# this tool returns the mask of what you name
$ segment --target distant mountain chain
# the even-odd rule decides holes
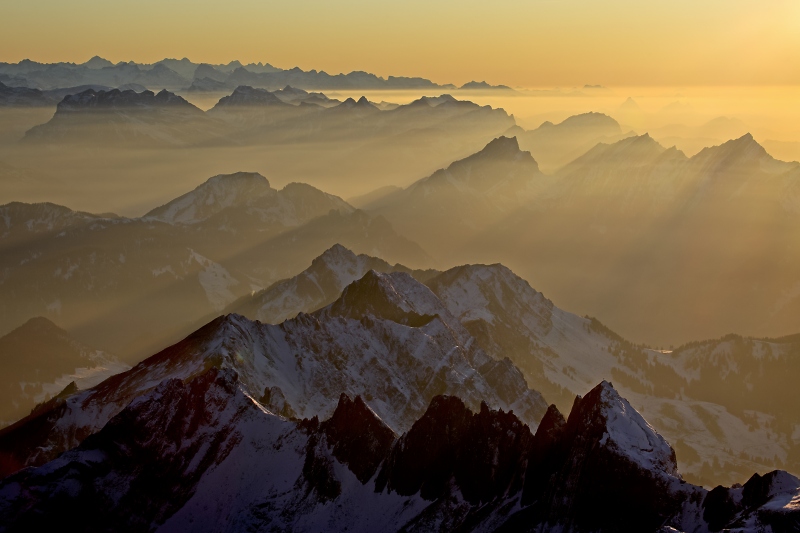
[[[568,308],[582,309],[664,346],[727,332],[779,336],[795,332],[800,304],[800,249],[794,245],[800,213],[800,164],[775,160],[749,134],[689,157],[674,148],[665,149],[647,134],[597,144],[554,173],[544,174],[535,160],[516,137],[498,137],[482,150],[402,189],[389,189],[360,205],[366,211],[384,216],[396,229],[449,264],[501,261],[541,286]],[[562,155],[577,149],[592,135],[613,139],[619,131],[610,118],[588,114],[526,133],[540,135],[540,147],[548,146],[552,157],[560,143]],[[759,284],[741,283],[758,272]],[[561,138],[566,129],[584,132]],[[685,302],[703,302],[702,306],[686,307]]]
[[[307,90],[386,89],[441,89],[452,90],[457,88],[452,84],[440,85],[424,78],[391,76],[384,78],[362,71],[333,75],[317,70],[304,71],[300,68],[280,69],[268,64],[254,63],[244,65],[237,61],[218,65],[194,63],[185,58],[180,60],[167,59],[151,64],[140,64],[133,62],[122,62],[115,64],[99,57],[95,57],[83,64],[67,63],[41,63],[25,59],[17,63],[0,63],[0,82],[12,87],[24,87],[44,90],[85,85],[95,85],[113,87],[134,84],[150,88],[198,91],[223,91],[246,85],[274,90],[288,85]],[[510,91],[510,87],[473,81],[462,85],[463,90],[489,90]]]
[[[22,142],[30,146],[47,145],[65,147],[80,145],[133,148],[218,147],[249,146],[275,142],[329,142],[344,135],[353,140],[370,138],[375,140],[383,138],[396,143],[398,134],[414,131],[419,135],[434,135],[440,138],[447,133],[483,137],[488,132],[502,132],[514,124],[514,119],[502,110],[458,100],[449,95],[434,98],[424,97],[406,105],[377,105],[362,97],[357,101],[351,98],[342,101],[329,98],[321,93],[309,92],[289,86],[271,92],[249,86],[239,86],[228,96],[222,97],[211,110],[204,112],[170,91],[99,90],[89,89],[62,97],[51,120],[28,130]]]
[[[479,243],[489,256],[509,261],[524,278],[549,281],[540,261],[531,261],[539,274],[518,265],[529,249],[556,262],[572,253],[571,263],[594,265],[588,276],[561,269],[563,279],[579,289],[584,298],[621,275],[630,283],[650,269],[665,281],[671,296],[689,299],[685,287],[698,292],[684,269],[665,268],[681,257],[734,268],[743,264],[709,224],[718,218],[726,227],[769,234],[784,255],[765,255],[761,268],[773,270],[774,292],[762,285],[758,293],[778,330],[793,332],[797,295],[786,291],[797,271],[789,241],[795,209],[796,164],[775,161],[749,135],[689,158],[674,149],[666,150],[645,134],[597,146],[554,175],[543,174],[530,154],[521,150],[515,138],[499,137],[479,152],[404,189],[392,189],[356,210],[340,199],[297,183],[277,192],[260,175],[244,173],[214,177],[200,187],[136,219],[81,213],[48,204],[4,206],[3,259],[7,282],[1,285],[5,331],[18,325],[19,317],[46,315],[89,342],[133,362],[221,313],[237,313],[269,323],[278,323],[334,302],[349,283],[371,270],[408,273],[428,285],[439,273],[396,265],[430,266],[427,250],[453,254]],[[747,471],[770,466],[798,467],[794,401],[767,392],[769,380],[792,374],[797,343],[729,337],[676,351],[683,360],[630,343],[593,321],[569,315],[555,342],[548,341],[549,303],[533,291],[522,304],[501,295],[532,290],[524,281],[504,281],[500,292],[463,305],[458,295],[451,310],[492,357],[511,357],[533,387],[565,409],[572,397],[602,379],[612,379],[650,420],[660,423],[683,456],[684,471],[696,481],[732,483]],[[718,293],[703,299],[719,319],[752,315],[759,308],[736,306],[739,293]],[[658,241],[673,257],[648,264],[614,239]],[[711,239],[684,249],[673,246],[693,240],[663,231],[685,231],[671,222],[677,214],[688,219],[694,240],[708,230]],[[694,320],[703,309],[684,308],[680,313],[662,312],[662,321]],[[700,353],[710,353],[726,372],[721,381],[716,378]],[[729,382],[746,393],[747,402],[734,400],[722,393]],[[640,314],[641,301],[624,302],[617,296],[618,308]],[[318,256],[336,241],[374,257],[358,256],[337,246]],[[518,245],[500,248],[507,236],[527,241]],[[589,129],[608,121],[589,115]],[[632,216],[642,221],[635,231],[625,222]],[[769,369],[759,362],[765,353],[772,355]],[[311,262],[313,267],[296,278],[288,278]],[[445,303],[449,293],[430,285]],[[604,198],[605,209],[598,208],[596,198]],[[586,225],[606,230],[584,232]],[[490,301],[494,311],[481,314]],[[370,115],[383,112],[365,106]],[[714,280],[727,272],[718,268]]]
[[[0,289],[0,322],[4,333],[19,325],[20,316],[47,316],[94,345],[134,361],[193,329],[199,319],[221,310],[236,299],[296,273],[335,241],[389,258],[426,262],[429,257],[419,246],[397,234],[385,220],[356,210],[339,198],[304,184],[290,184],[280,190],[273,189],[266,178],[254,172],[213,177],[192,191],[138,218],[79,213],[57,205],[13,203],[0,207],[0,261],[4,273]]]

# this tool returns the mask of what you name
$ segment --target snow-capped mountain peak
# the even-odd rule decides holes
[[[350,284],[336,302],[313,313],[299,315],[278,325],[262,324],[232,313],[218,318],[176,344],[90,390],[72,396],[36,421],[23,420],[0,440],[0,452],[13,447],[21,464],[37,464],[78,443],[82,438],[97,431],[135,396],[145,393],[165,379],[188,379],[211,367],[234,369],[248,394],[263,401],[268,410],[288,416],[326,416],[333,412],[342,392],[352,397],[359,395],[392,430],[405,430],[436,394],[455,394],[475,408],[483,401],[492,406],[512,410],[533,428],[547,407],[540,393],[529,389],[520,371],[507,360],[495,361],[487,355],[430,289],[405,273],[383,274],[369,270],[362,278]],[[34,430],[36,443],[22,451],[14,443]]]
[[[229,312],[238,312],[263,322],[276,323],[295,316],[300,312],[310,312],[328,305],[338,299],[346,286],[361,278],[371,269],[381,272],[408,271],[405,267],[390,264],[380,259],[361,254],[357,255],[342,245],[336,244],[314,259],[309,268],[292,278],[281,281],[231,306]]]
[[[357,319],[364,316],[373,316],[399,323],[414,326],[423,325],[433,319],[437,311],[442,309],[441,302],[429,289],[415,280],[408,274],[401,272],[384,274],[370,269],[361,279],[353,282],[345,288],[340,298],[330,306],[330,313],[337,316]]]
[[[612,449],[618,454],[628,458],[645,470],[662,472],[679,479],[675,452],[667,442],[614,388],[609,382],[603,381],[578,402],[570,415],[568,425],[586,427],[601,424],[603,433],[598,444]]]
[[[273,195],[277,192],[272,189],[267,178],[258,173],[250,172],[238,172],[238,173],[214,176],[193,190],[147,213],[144,217],[173,224],[192,224],[200,222],[225,209],[235,205],[245,205],[265,196]]]

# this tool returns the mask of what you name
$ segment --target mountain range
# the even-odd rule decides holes
[[[282,519],[317,525],[308,509],[339,508],[334,528],[370,528],[387,522],[427,530],[432,526],[486,530],[542,530],[561,524],[573,531],[620,528],[650,531],[667,524],[683,531],[715,531],[726,525],[753,531],[770,523],[775,531],[792,531],[799,480],[783,471],[754,477],[746,484],[709,491],[681,480],[675,452],[631,406],[640,404],[648,419],[678,443],[678,458],[702,481],[745,478],[768,462],[782,462],[794,470],[791,443],[795,426],[791,396],[770,396],[775,374],[791,375],[797,338],[757,341],[735,337],[688,345],[668,354],[631,345],[594,320],[563,312],[502,265],[458,267],[446,272],[413,271],[335,246],[313,262],[308,271],[234,304],[264,317],[297,315],[275,326],[250,321],[238,314],[223,315],[175,345],[90,389],[65,391],[0,433],[0,452],[6,475],[24,465],[43,466],[10,476],[0,484],[2,512],[15,527],[32,527],[59,510],[100,505],[112,492],[102,479],[114,480],[120,492],[97,519],[108,524],[127,516],[125,501],[140,501],[149,479],[168,465],[170,483],[187,488],[177,500],[155,493],[136,514],[170,528],[206,505],[207,489],[256,465],[245,441],[262,450],[272,441],[261,473],[297,464],[289,477],[278,474],[257,479],[284,479],[287,489],[264,488],[255,480],[224,496],[245,524],[262,524],[283,508]],[[633,400],[629,404],[605,381],[573,405],[566,421],[529,383],[568,408],[571,393],[598,376],[612,376]],[[354,522],[354,507],[367,493],[375,496],[376,517]],[[261,416],[285,429],[251,436],[246,428]],[[252,493],[285,494],[269,506],[249,502]],[[154,453],[165,466],[142,470],[141,456]],[[268,457],[283,450],[296,450],[298,459]],[[420,502],[392,507],[393,495]],[[210,513],[209,525],[233,518]],[[427,432],[449,427],[445,440]],[[175,428],[160,438],[155,426]],[[79,488],[64,493],[67,477]],[[90,479],[104,488],[88,489]],[[499,452],[505,463],[491,462]],[[157,212],[176,213],[166,205]],[[308,315],[304,309],[323,306]],[[744,397],[731,388],[749,391]]]
[[[363,206],[367,211],[385,216],[400,232],[419,243],[441,263],[500,261],[510,266],[566,306],[600,316],[613,327],[624,325],[623,333],[636,331],[636,338],[665,346],[733,332],[749,335],[780,337],[796,330],[800,257],[792,243],[800,206],[800,165],[774,159],[749,135],[704,150],[690,158],[675,148],[666,149],[646,134],[626,138],[610,144],[601,143],[554,174],[542,174],[530,152],[522,151],[514,138],[497,138],[480,151],[402,189],[380,196]],[[760,284],[741,284],[753,272],[759,273]],[[703,303],[687,310],[685,301]]]
[[[796,430],[800,423],[795,414],[800,407],[791,396],[789,385],[770,391],[768,384],[788,379],[796,373],[797,337],[771,340],[750,339],[737,336],[688,344],[673,351],[652,350],[627,341],[597,321],[564,311],[502,265],[466,265],[443,272],[411,270],[364,255],[356,255],[341,246],[334,246],[316,259],[307,270],[258,293],[243,297],[225,310],[265,322],[277,323],[303,312],[309,312],[333,302],[347,285],[360,278],[370,269],[386,272],[406,272],[430,288],[490,356],[498,359],[508,357],[524,375],[527,383],[561,408],[568,411],[575,395],[604,379],[613,380],[620,389],[679,449],[682,472],[696,482],[706,484],[731,483],[751,471],[782,467],[796,471],[800,468]]]
[[[76,145],[90,145],[95,151],[98,147],[151,148],[182,147],[241,146],[296,142],[310,143],[327,142],[345,138],[350,142],[368,141],[374,145],[381,141],[401,145],[405,142],[419,143],[431,138],[441,143],[444,136],[456,133],[462,138],[483,140],[487,135],[507,129],[514,121],[505,111],[458,100],[449,95],[432,98],[424,97],[409,104],[381,109],[363,97],[357,101],[351,98],[341,101],[329,98],[321,93],[311,93],[288,85],[272,92],[249,86],[238,86],[206,113],[174,93],[163,90],[156,94],[150,91],[88,89],[82,92],[65,96],[59,103],[52,119],[29,130],[22,141],[29,145],[72,148]],[[402,137],[410,134],[414,137],[406,142]]]
[[[21,466],[43,464],[97,431],[136,397],[147,392],[166,379],[189,379],[213,367],[233,370],[249,395],[260,400],[270,409],[289,418],[332,414],[341,392],[366,397],[380,417],[396,432],[406,431],[436,394],[457,395],[474,409],[483,401],[513,411],[533,427],[548,408],[541,394],[528,388],[521,372],[507,359],[497,360],[487,355],[461,324],[429,289],[403,272],[383,274],[371,271],[347,286],[335,302],[312,313],[302,313],[277,325],[264,324],[233,314],[218,317],[178,343],[90,389],[57,398],[0,432],[0,454],[11,472]]]
[[[39,468],[27,469],[0,481],[0,514],[5,532],[50,528],[66,521],[80,520],[83,529],[231,531],[269,528],[278,531],[570,531],[717,531],[733,527],[740,531],[791,531],[797,528],[800,479],[781,471],[753,475],[744,485],[708,490],[682,481],[672,448],[607,381],[576,400],[567,420],[551,406],[534,432],[512,413],[492,409],[484,402],[476,413],[454,396],[436,396],[408,430],[399,436],[360,398],[341,394],[333,414],[321,423],[317,417],[295,421],[272,414],[250,396],[233,370],[212,368],[187,381],[168,379],[135,400],[81,445]]]
[[[600,143],[610,143],[632,135],[633,132],[624,133],[619,123],[609,116],[601,113],[591,112],[572,116],[557,124],[547,121],[536,128],[528,131],[518,127],[512,128],[506,132],[506,136],[516,136],[521,149],[529,151],[545,173],[552,173],[581,156]]]
[[[425,263],[429,256],[418,246],[397,234],[384,219],[355,210],[341,199],[304,184],[290,184],[280,190],[273,189],[266,178],[253,172],[213,177],[195,189],[136,219],[109,214],[93,215],[50,204],[11,203],[0,207],[0,261],[4,275],[0,284],[0,314],[3,334],[19,325],[22,317],[47,316],[88,343],[134,361],[197,327],[196,321],[222,309],[238,298],[298,272],[332,244],[338,242],[391,259]]]
[[[304,71],[296,67],[286,70],[258,63],[243,65],[237,61],[222,65],[200,64],[194,63],[185,58],[181,60],[167,59],[151,64],[140,64],[133,62],[122,62],[114,64],[102,58],[95,57],[83,64],[67,63],[42,63],[26,60],[15,63],[0,63],[0,75],[8,76],[9,81],[32,88],[47,89],[93,84],[115,87],[135,82],[148,88],[177,90],[189,87],[193,80],[212,80],[222,84],[228,91],[240,85],[250,85],[271,89],[277,89],[289,84],[306,90],[333,89],[455,89],[454,85],[439,85],[423,78],[393,77],[384,78],[361,71],[333,75],[317,70]]]
[[[414,270],[365,255],[357,255],[337,244],[315,259],[307,270],[258,292],[241,297],[223,311],[270,324],[292,324],[304,315],[334,304],[348,286],[372,272],[403,274],[414,289],[393,290],[398,294],[433,291],[440,311],[417,312],[417,316],[449,315],[448,324],[459,324],[464,332],[483,352],[495,360],[510,359],[528,384],[564,410],[568,410],[575,395],[603,379],[613,379],[622,392],[677,446],[682,472],[692,481],[708,485],[736,482],[754,470],[764,471],[778,467],[797,471],[800,467],[796,433],[798,407],[788,388],[771,388],[770,383],[790,378],[796,371],[797,338],[761,340],[733,336],[718,340],[689,344],[671,352],[648,349],[632,344],[595,320],[564,312],[503,265],[468,265],[444,271]],[[273,409],[294,413],[304,404],[277,382],[281,391],[269,393],[279,399]],[[259,398],[264,390],[260,384],[252,394]],[[395,430],[398,426],[391,416],[383,414]],[[363,309],[358,313],[377,315],[379,311]],[[351,354],[352,349],[341,348],[341,354]],[[250,339],[260,334],[248,333]],[[241,353],[257,350],[251,347]]]
[[[42,205],[7,228],[8,247],[6,332],[31,316],[48,315],[89,344],[120,355],[133,362],[225,311],[275,324],[332,303],[347,285],[369,270],[406,272],[428,285],[438,273],[408,269],[395,262],[423,268],[432,264],[424,250],[434,251],[440,265],[499,258],[566,309],[589,310],[618,331],[614,316],[626,315],[663,337],[663,345],[685,345],[675,350],[652,350],[631,342],[625,329],[620,337],[595,321],[571,315],[558,335],[548,333],[547,300],[532,293],[524,304],[513,305],[497,294],[482,297],[497,310],[510,309],[498,326],[456,306],[450,309],[491,356],[511,358],[534,388],[565,410],[572,397],[603,379],[612,379],[649,419],[658,422],[686,459],[683,470],[693,481],[732,483],[745,472],[764,467],[794,467],[797,458],[792,398],[776,399],[761,390],[762,376],[792,371],[796,343],[770,340],[795,331],[796,280],[790,236],[796,201],[796,165],[773,160],[749,135],[689,158],[643,134],[596,147],[554,175],[541,174],[535,159],[511,138],[498,138],[479,152],[403,190],[380,196],[363,211],[354,211],[342,201],[301,185],[286,188],[285,201],[257,176],[221,177],[139,219],[92,215]],[[135,228],[152,257],[128,285],[128,305],[111,307],[101,303],[123,295],[119,287],[99,289],[98,274],[137,270],[118,261],[129,254],[118,247],[127,228]],[[709,369],[697,376],[698,358],[677,362],[692,336],[674,334],[676,323],[695,333],[694,339],[720,336],[704,349],[740,354],[721,385]],[[384,258],[343,259],[343,267],[309,271],[283,283],[335,242]],[[749,269],[771,269],[770,286],[721,291]],[[749,250],[732,247],[734,236],[753,235],[749,242],[775,249],[757,263]],[[740,401],[716,393],[731,383],[757,391],[746,409]],[[716,271],[699,279],[680,277],[693,270],[674,266],[700,260]],[[442,106],[451,99],[422,99],[407,109]],[[103,262],[93,263],[90,247],[110,246]],[[167,288],[192,305],[170,308]],[[39,257],[24,241],[33,235],[47,253]],[[771,316],[767,330],[754,331],[754,316]],[[761,353],[775,353],[774,369],[759,364]],[[157,334],[148,345],[136,345],[142,330]],[[292,211],[296,205],[317,206],[297,220]],[[58,256],[68,241],[84,254]],[[506,281],[504,291],[527,291],[524,283]],[[163,301],[142,294],[141,286],[165,295]],[[725,479],[716,478],[715,465],[726,465]],[[469,248],[484,250],[483,255],[457,255]],[[666,281],[629,291],[655,277]],[[735,342],[722,335],[731,330],[739,332]],[[325,267],[330,251],[314,262]],[[55,286],[74,286],[75,296]],[[77,286],[78,272],[91,271]],[[165,264],[163,249],[176,257]],[[362,103],[369,115],[382,112]],[[9,210],[35,208],[12,203]],[[445,289],[434,289],[441,299],[447,300]],[[686,301],[703,302],[703,306],[686,307]],[[607,307],[592,309],[593,298]],[[720,236],[719,227],[737,231]]]

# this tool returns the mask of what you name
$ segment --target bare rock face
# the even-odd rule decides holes
[[[320,432],[324,434],[335,458],[350,469],[362,484],[367,483],[374,475],[395,441],[395,434],[367,405],[359,395],[353,401],[343,392],[332,417],[320,425]]]
[[[541,496],[545,509],[544,522],[554,524],[563,524],[569,529],[584,531],[613,529],[646,531],[653,530],[680,511],[684,498],[674,450],[607,382],[603,382],[582,398],[577,398],[558,445],[563,461],[558,471],[549,477],[547,487]]]
[[[712,531],[734,527],[739,531],[796,531],[800,516],[794,503],[800,496],[800,480],[782,471],[754,477],[743,486],[707,491],[680,481],[671,447],[605,382],[578,400],[567,421],[551,405],[535,434],[512,413],[483,406],[474,413],[456,396],[436,396],[408,432],[398,438],[361,397],[342,395],[330,419],[286,420],[265,410],[244,391],[245,384],[233,369],[211,368],[188,380],[169,379],[133,401],[96,434],[44,466],[26,469],[0,481],[0,531],[48,530],[73,521],[87,531],[231,531],[254,530],[295,531],[463,531],[527,532]]]
[[[480,349],[468,333],[428,288],[405,273],[382,274],[371,271],[347,287],[337,301],[311,314],[301,314],[278,325],[263,324],[232,314],[216,319],[187,338],[97,386],[65,398],[61,404],[22,421],[0,434],[0,454],[14,459],[1,471],[7,474],[25,466],[40,466],[95,433],[137,396],[147,393],[166,378],[189,379],[212,367],[234,369],[250,397],[261,399],[268,410],[287,418],[329,417],[335,412],[341,393],[361,397],[394,432],[406,431],[424,412],[433,397],[442,394],[460,397],[471,409],[478,409],[483,400],[492,407],[513,410],[524,423],[534,426],[547,408],[541,394],[528,388],[521,373],[508,361],[495,361]]]

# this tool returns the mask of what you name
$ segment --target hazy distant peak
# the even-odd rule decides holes
[[[632,97],[629,97],[621,104],[620,109],[639,110],[641,109],[639,105]]]
[[[336,243],[322,253],[321,255],[314,259],[314,261],[321,260],[326,263],[332,261],[336,262],[340,258],[355,259],[356,254],[344,246],[338,243]]]
[[[720,145],[706,148],[697,155],[714,153],[721,154],[733,154],[742,155],[746,154],[752,156],[769,156],[765,149],[758,143],[749,132],[738,138],[730,140]]]
[[[610,144],[600,143],[564,168],[573,168],[588,164],[596,164],[601,162],[608,163],[614,162],[628,164],[639,164],[645,161],[651,161],[665,152],[665,148],[646,133],[639,136],[632,136]]]
[[[357,105],[362,106],[371,105],[371,104],[365,96],[361,96],[357,101],[355,100],[351,97],[346,99],[344,103],[347,104],[348,107],[351,106]]]
[[[65,96],[63,100],[58,104],[58,111],[68,111],[96,109],[148,108],[165,107],[180,107],[200,111],[197,108],[181,97],[164,89],[157,94],[148,90],[138,93],[132,90],[124,90],[114,89],[107,91],[89,89],[77,94]]]
[[[302,89],[296,88],[291,86],[287,84],[284,88],[274,92],[283,93],[289,95],[303,96],[309,94],[308,92]]]
[[[454,162],[448,167],[447,171],[454,171],[460,168],[468,168],[475,163],[489,162],[491,164],[498,162],[514,162],[527,163],[533,165],[534,171],[538,172],[538,164],[534,159],[529,151],[522,151],[515,136],[511,137],[501,136],[492,140],[480,151],[464,159]],[[472,171],[466,174],[471,175]]]
[[[614,145],[625,146],[630,146],[634,145],[643,146],[647,145],[650,146],[657,146],[663,149],[664,147],[657,142],[654,138],[650,136],[648,132],[646,132],[640,135],[633,135],[631,136],[616,142]]]
[[[193,74],[193,79],[200,79],[207,78],[212,79],[216,81],[224,81],[228,75],[220,71],[213,66],[209,64],[204,63],[199,65],[198,65]]]
[[[336,108],[347,109],[351,109],[378,110],[378,108],[370,102],[369,102],[365,96],[361,96],[358,101],[350,97],[336,107]]]
[[[497,157],[501,158],[508,157],[515,157],[520,153],[522,153],[519,147],[518,141],[516,136],[509,137],[501,136],[490,141],[480,152],[474,155],[480,155],[486,157]]]
[[[37,316],[29,319],[22,325],[13,331],[17,334],[25,334],[38,336],[44,334],[54,334],[67,335],[67,332],[59,327],[49,319],[41,316]]]
[[[144,218],[149,218],[169,223],[192,224],[204,220],[222,210],[235,205],[246,204],[253,200],[274,192],[266,178],[257,172],[238,172],[233,174],[225,174],[212,177],[192,191],[181,196],[147,213]]]
[[[222,174],[211,177],[203,184],[198,187],[198,189],[210,184],[222,184],[238,186],[244,184],[253,184],[269,188],[270,184],[266,177],[257,172],[251,172],[242,171],[229,174]]]
[[[507,86],[503,85],[492,85],[484,81],[472,81],[464,84],[459,88],[462,90],[511,90],[511,88]]]
[[[414,183],[406,190],[413,194],[429,195],[431,191],[443,186],[447,189],[454,187],[462,192],[469,190],[471,194],[484,194],[491,190],[511,183],[522,184],[529,184],[532,177],[540,175],[538,164],[529,152],[520,150],[516,137],[501,136],[489,142],[481,151],[450,164],[447,168],[438,170],[430,176]]]
[[[253,106],[276,105],[286,105],[278,96],[265,89],[243,85],[236,88],[231,95],[221,98],[215,107],[236,106]]]
[[[81,65],[91,69],[101,69],[107,67],[113,67],[113,63],[96,55]]]
[[[432,107],[436,107],[440,105],[445,103],[458,102],[456,98],[449,94],[443,94],[437,97],[432,97],[424,96],[412,102],[407,105],[426,105]]]
[[[560,126],[569,127],[584,127],[588,126],[603,127],[607,127],[613,129],[621,130],[619,123],[611,117],[605,114],[597,112],[589,112],[568,117],[558,125]]]
[[[636,150],[642,154],[647,153],[658,154],[662,153],[666,148],[650,136],[649,133],[645,133],[637,136],[635,135],[628,137],[610,145],[610,146],[616,150]]]
[[[796,163],[787,163],[774,158],[748,133],[738,138],[730,140],[720,145],[706,148],[702,150],[692,158],[692,162],[707,167],[710,172],[712,168],[718,169],[733,167],[744,168],[750,165],[758,166],[763,171],[771,173],[778,173],[787,171],[796,166]]]

